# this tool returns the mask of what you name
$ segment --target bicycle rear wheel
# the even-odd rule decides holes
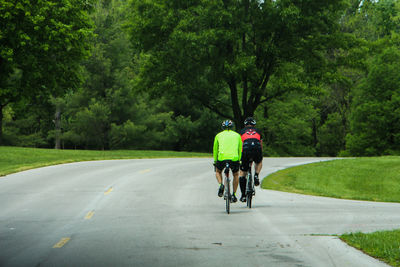
[[[251,170],[250,170],[248,174],[247,180],[246,197],[246,203],[248,208],[251,208],[252,204],[252,199],[254,190],[252,177]]]
[[[230,188],[230,184],[228,180],[226,187],[224,188],[227,190],[226,205],[226,211],[229,215],[230,211],[230,205],[231,199]]]

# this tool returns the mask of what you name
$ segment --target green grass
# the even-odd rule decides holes
[[[262,188],[271,189],[289,192],[348,199],[391,202],[400,202],[400,157],[391,156],[389,157],[357,158],[353,159],[343,159],[316,163],[298,166],[279,171],[270,175],[263,180]]]
[[[293,167],[279,171],[268,176],[263,181],[262,188],[313,195],[349,199],[394,202],[400,202],[400,157],[391,156],[391,157],[358,158],[350,159],[343,159],[316,163]],[[381,260],[393,266],[400,267],[400,230],[392,231],[381,231],[373,233],[352,233],[339,236],[342,240],[372,256]]]
[[[185,152],[163,151],[127,150],[103,151],[81,150],[66,150],[44,149],[13,147],[0,146],[0,176],[34,168],[58,164],[76,162],[80,161],[99,160],[124,159],[155,158],[191,157],[211,157],[211,154],[205,153]]]
[[[395,230],[393,231],[381,231],[367,234],[359,233],[344,234],[340,238],[347,243],[352,246],[365,252],[370,255],[387,263],[391,265],[391,266],[400,267],[400,230]]]

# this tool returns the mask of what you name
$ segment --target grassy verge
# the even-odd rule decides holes
[[[360,233],[354,233],[342,235],[340,238],[344,241],[350,245],[359,249],[376,258],[381,260],[391,265],[391,266],[400,267],[400,230],[395,230],[393,231],[381,231],[373,233],[366,234]]]
[[[372,158],[365,158],[345,159],[309,164],[295,167],[279,171],[268,176],[263,182],[262,187],[268,189],[322,196],[350,199],[375,201],[396,202],[400,202],[400,157],[376,157]]]
[[[310,164],[295,167],[279,171],[270,175],[263,180],[262,188],[322,196],[350,199],[361,200],[396,202],[400,202],[400,157],[375,157],[373,158],[366,158],[344,159]],[[381,231],[373,233],[355,233],[345,234],[339,237],[348,244],[357,248],[372,256],[381,260],[393,266],[400,267],[400,230],[392,231]]]
[[[58,164],[82,161],[97,160],[124,159],[152,158],[193,157],[209,157],[212,155],[205,153],[185,152],[163,151],[150,151],[128,150],[104,151],[72,150],[41,149],[12,147],[6,147],[0,146],[0,176],[3,176],[12,173],[29,169],[46,166]]]

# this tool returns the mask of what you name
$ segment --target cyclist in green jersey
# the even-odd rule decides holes
[[[233,126],[233,122],[230,120],[225,120],[222,124],[223,131],[219,133],[215,136],[213,149],[214,163],[216,175],[216,178],[219,184],[218,196],[222,198],[224,187],[222,180],[222,171],[225,167],[225,161],[232,161],[231,165],[233,176],[233,192],[232,201],[237,203],[236,192],[239,181],[239,170],[240,162],[242,151],[242,142],[240,134],[239,134],[232,130]]]

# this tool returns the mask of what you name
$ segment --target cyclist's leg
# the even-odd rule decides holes
[[[243,151],[242,154],[242,162],[240,166],[240,174],[239,181],[242,197],[241,196],[241,201],[243,202],[245,201],[246,191],[246,178],[249,167],[249,161],[248,156],[246,151]]]
[[[218,194],[219,197],[222,197],[224,189],[224,187],[222,177],[223,163],[219,161],[217,161],[215,165],[215,168],[216,178],[219,185]]]
[[[216,169],[215,173],[216,171],[216,177],[218,184],[222,184],[222,171],[217,168]]]
[[[254,176],[255,186],[258,186],[259,184],[259,178],[258,176],[261,171],[262,167],[262,161],[263,159],[261,147],[257,152],[255,159],[255,172]]]
[[[239,171],[240,163],[238,162],[232,162],[233,167],[232,165],[233,181],[233,197],[235,203],[237,201],[236,196],[236,192],[238,187],[239,181]]]
[[[241,194],[241,196],[240,200],[243,202],[247,201],[245,200],[246,196],[246,180],[247,182],[246,178],[247,172],[240,171],[239,182]]]
[[[233,183],[233,192],[236,193],[238,187],[239,181],[239,171],[238,171],[234,173],[233,174],[233,178],[234,176]]]
[[[247,171],[242,170],[242,166],[239,174],[239,180],[241,192],[244,194],[245,190],[246,182]]]
[[[255,173],[259,174],[261,172],[262,166],[262,161],[260,161],[260,162],[255,164]]]

